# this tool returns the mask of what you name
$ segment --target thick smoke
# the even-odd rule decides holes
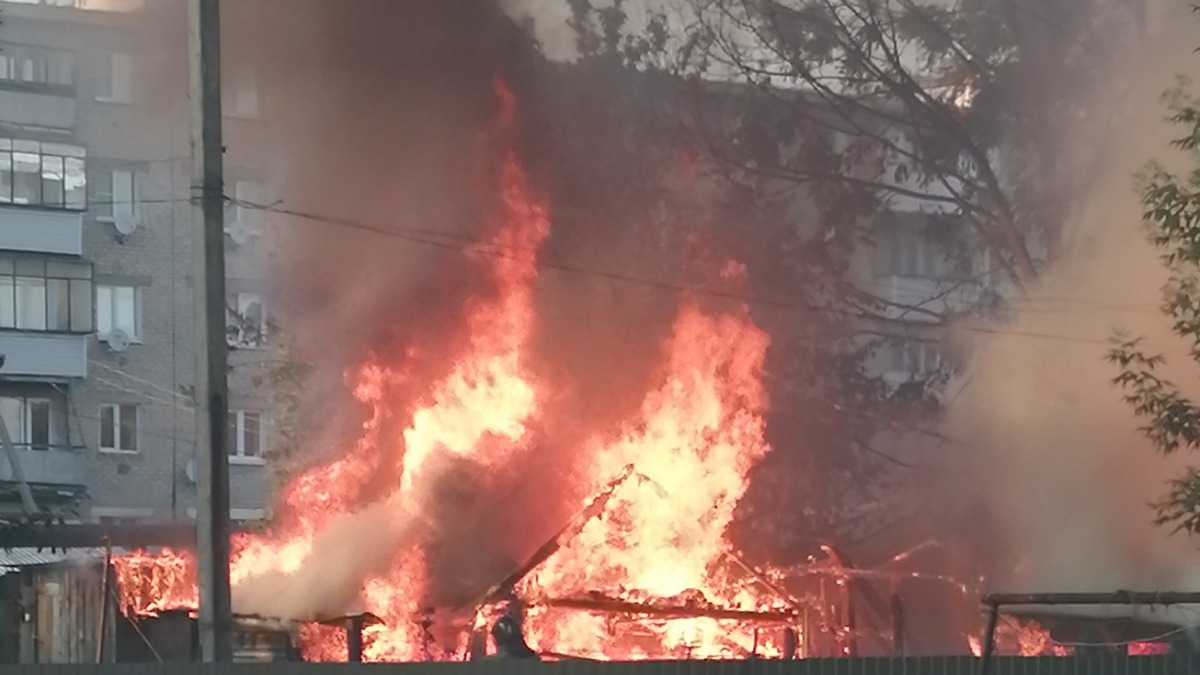
[[[1200,583],[1194,542],[1151,524],[1154,514],[1147,505],[1164,493],[1166,479],[1179,470],[1179,462],[1165,460],[1139,431],[1140,422],[1111,381],[1118,369],[1106,361],[1107,341],[1118,329],[1148,337],[1148,347],[1168,356],[1167,378],[1186,385],[1197,374],[1180,340],[1170,335],[1170,321],[1158,311],[1166,270],[1145,237],[1134,177],[1148,159],[1176,160],[1167,144],[1175,132],[1165,122],[1160,97],[1178,68],[1188,65],[1192,45],[1184,40],[1164,40],[1127,60],[1122,72],[1113,73],[1112,91],[1125,91],[1121,101],[1097,101],[1097,105],[1130,105],[1130,121],[1120,130],[1098,181],[1083,196],[1085,207],[1070,226],[1074,239],[1064,259],[1049,270],[1013,321],[995,325],[961,325],[954,334],[974,351],[967,383],[951,404],[942,432],[961,442],[940,448],[928,460],[940,512],[954,511],[970,521],[950,524],[974,543],[980,559],[993,562],[990,577],[993,591],[1043,592],[1190,589]],[[1097,139],[1073,139],[1084,144]]]
[[[409,369],[413,391],[393,393],[381,436],[386,439],[372,483],[360,492],[358,512],[338,519],[322,532],[305,567],[293,575],[261,577],[235,590],[235,608],[241,612],[293,618],[338,615],[350,608],[365,578],[386,573],[398,554],[424,540],[427,549],[446,550],[437,543],[475,534],[476,551],[458,551],[461,560],[492,560],[487,551],[500,545],[475,531],[477,522],[496,523],[504,509],[485,514],[456,507],[441,495],[383,499],[395,491],[407,410],[428,387],[446,374],[468,338],[461,323],[466,300],[493,292],[482,269],[464,254],[465,246],[488,237],[498,199],[495,138],[497,114],[493,77],[519,77],[529,55],[515,28],[492,3],[475,0],[428,0],[399,3],[387,0],[249,0],[226,9],[226,59],[231,72],[255,72],[260,82],[279,186],[278,252],[273,264],[275,313],[284,338],[312,368],[301,395],[300,463],[324,463],[343,454],[360,434],[364,408],[350,397],[344,377],[370,358]],[[492,561],[487,584],[510,570]],[[457,468],[451,480],[473,485]]]
[[[234,592],[237,611],[304,619],[343,611],[367,577],[385,572],[419,538],[429,576],[424,600],[441,607],[469,602],[510,572],[568,520],[583,498],[576,470],[585,439],[612,430],[639,406],[673,315],[676,297],[661,292],[648,299],[583,274],[543,272],[538,280],[532,370],[555,394],[532,430],[533,450],[497,471],[455,467],[447,480],[460,488],[401,505],[422,512],[422,518],[404,518],[394,504],[371,504],[394,491],[409,407],[447,372],[466,342],[462,311],[467,300],[493,293],[479,264],[463,254],[463,244],[487,238],[496,212],[497,114],[493,78],[501,74],[518,95],[517,149],[554,214],[554,228],[542,256],[556,265],[621,271],[630,262],[659,262],[633,233],[646,231],[651,215],[627,204],[613,188],[629,168],[625,162],[596,169],[596,134],[620,133],[619,120],[602,129],[574,125],[557,92],[552,67],[540,60],[517,27],[491,1],[449,0],[397,3],[389,0],[249,0],[228,13],[231,68],[256,67],[261,75],[281,177],[282,236],[275,266],[279,320],[284,336],[315,369],[302,394],[304,455],[315,463],[341,455],[361,432],[363,408],[348,396],[343,375],[372,355],[389,364],[404,364],[411,374],[412,392],[402,392],[385,423],[383,465],[360,498],[360,512],[338,520],[321,535],[306,566],[296,574],[257,579]],[[599,93],[576,104],[585,116],[603,96]]]

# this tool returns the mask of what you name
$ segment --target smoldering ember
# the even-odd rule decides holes
[[[1200,601],[1200,475],[1188,460],[1200,443],[1197,391],[1200,215],[1195,162],[1200,113],[1190,85],[1200,27],[1184,2],[1110,0],[678,0],[0,0],[0,519],[0,663],[58,664],[214,661],[413,662],[510,658],[601,661],[798,660],[939,657],[938,672],[989,672],[993,658],[1043,657],[1068,669],[1093,658],[1194,666]]]

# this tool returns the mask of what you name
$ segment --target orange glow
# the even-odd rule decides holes
[[[1007,655],[1031,657],[1038,656],[1056,656],[1063,657],[1072,655],[1075,651],[1068,646],[1060,645],[1054,642],[1050,633],[1035,621],[1021,622],[1005,620],[997,625],[994,641],[994,654],[999,655]],[[982,640],[977,636],[968,636],[968,645],[971,653],[977,657],[982,656]]]
[[[742,306],[710,311],[685,303],[663,348],[664,366],[659,384],[644,397],[639,416],[616,429],[602,430],[576,451],[588,470],[575,492],[589,500],[620,475],[610,497],[560,549],[519,582],[515,591],[527,606],[526,627],[530,644],[541,651],[606,659],[773,656],[791,610],[734,571],[725,534],[754,463],[768,451],[764,436],[767,399],[761,377],[768,339]],[[498,467],[533,449],[529,432],[555,394],[531,375],[529,346],[535,325],[536,257],[550,230],[549,212],[535,194],[516,153],[509,150],[499,169],[500,208],[490,240],[466,252],[490,277],[495,292],[470,300],[463,309],[466,346],[444,379],[430,384],[414,404],[405,394],[413,385],[405,364],[370,355],[349,379],[349,389],[368,413],[358,440],[335,461],[298,475],[279,498],[271,531],[235,537],[230,565],[235,604],[271,576],[294,580],[330,550],[320,542],[349,515],[381,511],[396,523],[424,510],[438,469],[434,457],[465,458],[485,468]],[[429,572],[419,536],[394,552],[390,565],[369,573],[358,592],[359,604],[384,622],[365,631],[365,659],[375,662],[462,658],[470,626],[484,625],[499,609],[493,606],[469,609],[466,616],[432,617],[432,623],[459,624],[463,629],[435,635],[423,606]],[[187,554],[134,554],[117,560],[123,611],[131,617],[196,606],[194,560]],[[322,661],[344,660],[347,647],[342,630],[308,623],[299,632],[306,659]],[[564,609],[554,603],[589,598],[656,608],[671,615],[652,619],[626,611]],[[515,120],[515,99],[502,83],[497,84],[503,134]],[[775,611],[774,624],[705,616],[768,609]],[[368,498],[366,486],[381,475],[398,477],[392,494]],[[728,282],[745,279],[746,266],[731,260],[720,273]],[[388,534],[382,531],[360,531],[361,544]]]
[[[628,426],[616,441],[592,448],[594,491],[631,464],[637,472],[619,486],[603,514],[589,521],[578,536],[522,584],[522,597],[574,597],[596,590],[646,602],[675,600],[688,594],[695,601],[748,610],[760,609],[764,600],[736,587],[724,574],[724,554],[730,551],[724,535],[736,504],[746,488],[746,473],[767,449],[763,439],[766,399],[761,382],[761,369],[768,338],[743,315],[706,316],[693,306],[683,309],[667,347],[668,373],[664,384],[645,398],[640,419]],[[600,658],[630,657],[636,655],[625,631],[610,632],[604,615],[564,615],[562,611],[534,611],[527,621],[530,641],[551,651]],[[642,655],[665,658],[745,655],[753,645],[753,633],[710,619],[688,619],[640,628],[659,637],[658,651]]]

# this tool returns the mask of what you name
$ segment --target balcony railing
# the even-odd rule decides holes
[[[77,211],[44,209],[16,206],[0,206],[0,250],[67,255],[82,255],[82,213]]]
[[[35,450],[18,446],[17,453],[25,479],[28,483],[51,485],[82,485],[86,483],[85,478],[84,456],[81,451],[70,448],[53,448],[45,450]],[[12,468],[4,455],[0,455],[0,482],[11,482],[15,480]]]
[[[82,378],[87,376],[87,348],[89,336],[85,335],[55,334],[45,334],[33,332],[14,332],[0,331],[0,354],[4,355],[3,375],[42,378]]]

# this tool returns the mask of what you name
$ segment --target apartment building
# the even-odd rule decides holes
[[[190,239],[189,113],[186,86],[185,27],[151,0],[10,0],[0,2],[0,299],[0,410],[39,508],[58,512],[76,505],[81,520],[183,521],[194,516],[193,308]],[[265,486],[264,451],[269,441],[268,399],[253,386],[254,373],[264,365],[268,313],[261,273],[263,210],[243,205],[229,210],[227,229],[231,358],[231,496],[234,519],[261,518]],[[238,76],[226,91],[227,177],[229,195],[251,203],[265,203],[270,167],[265,165],[258,94],[251,77]],[[6,461],[0,469],[0,509],[19,511],[16,476]]]

